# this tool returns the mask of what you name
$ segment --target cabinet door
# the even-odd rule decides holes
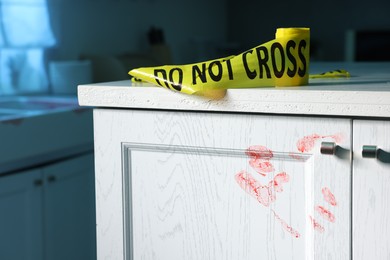
[[[42,213],[42,185],[41,172],[38,170],[32,170],[3,177],[0,177],[0,259],[27,260],[38,260],[43,259],[43,253]]]
[[[237,259],[244,260],[267,259],[349,259],[351,250],[351,202],[350,121],[342,119],[312,118],[231,114],[114,110],[95,110],[95,130],[98,256],[102,259]],[[337,143],[339,147],[334,155],[324,155],[320,153],[321,142]]]
[[[45,241],[46,245],[45,250],[46,259],[67,260],[87,260],[96,258],[95,217],[93,154],[78,157],[51,165],[43,169],[45,181],[44,211],[45,221]]]
[[[390,259],[390,121],[376,121],[356,120],[353,124],[353,143],[354,151],[353,174],[353,260],[378,259]],[[362,153],[363,146],[378,146],[370,151],[376,151],[376,154],[368,152],[368,156],[373,155],[373,158],[363,158]]]

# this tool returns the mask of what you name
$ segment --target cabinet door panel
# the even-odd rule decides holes
[[[62,259],[87,260],[96,258],[95,235],[95,226],[94,179],[93,154],[89,154],[60,162],[43,168],[44,176],[46,181],[44,206],[45,225],[46,259],[54,259],[58,260]]]
[[[134,259],[154,259],[155,255],[159,259],[255,259],[266,254],[269,258],[288,259],[290,255],[304,260],[305,252],[305,240],[300,237],[306,236],[305,195],[304,185],[305,181],[305,162],[294,162],[285,157],[275,158],[269,161],[275,168],[282,166],[288,173],[281,171],[269,173],[265,177],[251,171],[245,151],[219,150],[197,147],[150,146],[135,144],[125,144],[123,149],[127,149],[129,170],[125,176],[131,176],[131,208],[133,232],[129,236],[134,249]],[[249,178],[257,181],[258,191],[248,182]],[[277,187],[268,185],[276,179],[278,183]],[[254,196],[253,192],[258,192],[260,196]],[[283,164],[277,161],[284,160]]]
[[[134,259],[327,259],[331,256],[335,259],[350,259],[350,186],[350,120],[300,118],[271,116],[160,112],[97,110],[95,114],[97,177],[98,256]],[[341,147],[335,156],[319,154],[321,141],[337,142]]]
[[[32,170],[15,174],[10,176],[0,177],[0,259],[27,260],[36,260],[43,259],[43,251],[42,212],[42,179],[40,170]]]
[[[390,259],[390,164],[390,122],[380,121],[356,120],[353,124],[354,128],[353,135],[354,144],[353,191],[353,259],[361,260],[366,259]],[[363,145],[375,145],[379,149],[378,158],[362,158],[362,149]]]

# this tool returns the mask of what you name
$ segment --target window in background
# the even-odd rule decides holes
[[[0,0],[0,94],[19,94],[35,92],[47,92],[49,83],[45,67],[45,50],[57,43],[51,29],[50,18],[46,0]]]

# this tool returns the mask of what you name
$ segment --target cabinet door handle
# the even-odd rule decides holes
[[[48,182],[51,183],[56,181],[56,177],[53,175],[49,175],[47,179]]]
[[[43,185],[43,180],[41,179],[35,179],[33,182],[34,185],[38,187]]]
[[[320,151],[321,154],[334,155],[336,154],[337,145],[333,142],[321,142],[321,146]]]
[[[362,150],[362,157],[365,158],[377,158],[378,156],[378,150],[377,146],[373,145],[363,145]]]

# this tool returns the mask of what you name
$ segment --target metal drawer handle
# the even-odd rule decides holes
[[[333,142],[321,142],[321,146],[320,151],[321,154],[334,155],[336,154],[337,145]]]
[[[51,184],[51,182],[55,182],[56,181],[56,177],[54,175],[50,175],[50,177],[49,175],[47,179],[49,183],[50,182]]]
[[[33,182],[33,184],[37,187],[44,185],[43,184],[43,180],[41,179],[35,179]]]
[[[362,157],[365,158],[377,158],[378,156],[378,150],[377,146],[373,145],[363,145],[362,150]]]

